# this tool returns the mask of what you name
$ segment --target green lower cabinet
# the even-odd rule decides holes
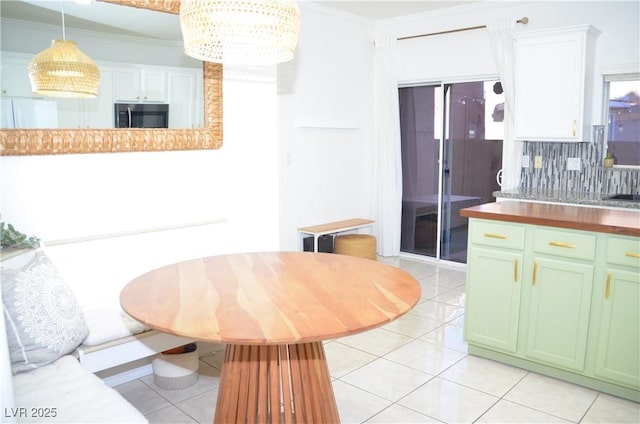
[[[529,308],[525,355],[529,358],[544,362],[550,365],[577,371],[584,370],[589,327],[590,305],[593,283],[594,266],[574,261],[560,260],[537,256],[533,258],[533,271],[528,308]]]
[[[470,250],[467,266],[467,296],[474,300],[465,306],[465,336],[468,342],[507,352],[515,352],[517,347],[518,328],[522,279],[521,265],[523,261],[523,255],[490,249],[476,247]]]
[[[626,271],[608,267],[606,287],[602,297],[602,310],[598,330],[595,372],[597,376],[612,382],[638,389],[640,385],[640,272],[636,271]]]

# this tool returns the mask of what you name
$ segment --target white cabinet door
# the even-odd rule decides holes
[[[121,68],[116,70],[115,79],[115,92],[117,101],[137,102],[143,102],[147,101],[154,102],[167,102],[167,72],[162,70],[143,70],[135,68]]]
[[[141,101],[167,102],[167,72],[163,71],[155,71],[143,70],[141,73]]]
[[[83,119],[82,124],[84,128],[100,129],[103,128],[114,128],[115,124],[114,122],[113,89],[113,69],[101,65],[100,70],[101,74],[99,92],[96,98],[84,100],[83,115]]]
[[[591,121],[592,61],[593,41],[599,32],[588,25],[574,27],[516,34],[515,136],[516,140],[527,141],[589,141]]]
[[[3,52],[3,57],[1,71],[2,97],[35,97],[32,92],[28,72],[28,66],[29,60],[21,58],[14,58],[10,56],[6,57]]]
[[[175,71],[169,73],[169,95],[168,99],[169,105],[169,128],[193,128],[198,126],[198,121],[196,107],[197,89],[198,75],[197,71]]]

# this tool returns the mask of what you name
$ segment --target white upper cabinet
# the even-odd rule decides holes
[[[24,57],[16,57],[3,54],[1,68],[2,97],[40,97],[33,94],[28,73],[28,65],[30,60]]]
[[[203,102],[201,94],[203,90],[202,70],[186,70],[169,71],[168,76],[168,101],[170,105],[169,112],[169,128],[201,128],[203,125],[202,106]]]
[[[589,141],[591,128],[593,73],[593,58],[594,42],[600,32],[589,25],[583,25],[556,29],[515,34],[516,45],[515,88],[515,139],[521,141],[578,142]]]
[[[115,80],[115,93],[116,101],[143,102],[167,102],[167,72],[162,70],[155,70],[131,68],[121,68],[116,71]]]

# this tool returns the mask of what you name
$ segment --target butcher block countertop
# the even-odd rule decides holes
[[[607,233],[640,237],[640,211],[632,210],[608,209],[577,206],[571,206],[515,201],[504,201],[500,202],[489,203],[462,209],[459,214],[465,217],[486,219],[565,228],[588,231]]]

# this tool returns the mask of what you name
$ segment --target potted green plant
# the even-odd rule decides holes
[[[607,168],[612,168],[614,164],[615,159],[614,158],[610,152],[607,152],[607,153],[604,159],[604,167]]]
[[[4,222],[0,222],[0,248],[5,249],[9,248],[16,249],[27,249],[40,247],[39,246],[40,239],[34,236],[29,236],[15,229],[11,224],[7,224]]]

